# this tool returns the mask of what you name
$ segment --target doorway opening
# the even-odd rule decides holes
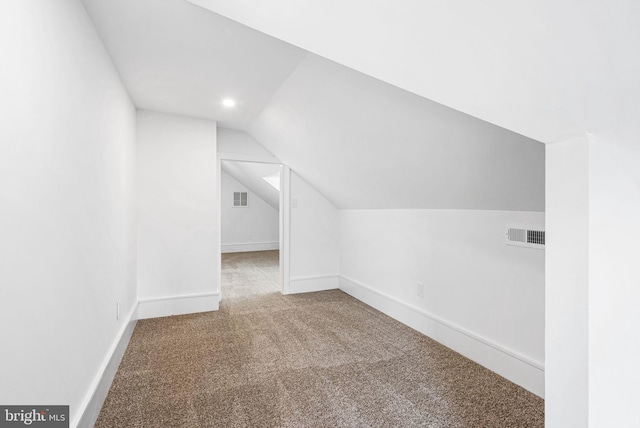
[[[279,164],[231,160],[221,160],[220,168],[221,272],[221,299],[238,298],[283,292],[282,256],[283,217],[282,208],[283,166]]]

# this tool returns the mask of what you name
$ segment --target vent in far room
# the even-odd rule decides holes
[[[233,205],[233,207],[247,207],[248,205],[248,193],[246,192],[234,192]]]
[[[545,230],[539,230],[523,228],[514,228],[508,227],[506,231],[506,244],[510,245],[541,249],[545,248]]]

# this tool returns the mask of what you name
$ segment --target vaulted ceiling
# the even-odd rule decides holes
[[[309,51],[442,104],[542,142],[558,141],[576,134],[588,132],[607,139],[636,138],[640,113],[640,51],[637,47],[640,36],[640,3],[636,0],[543,0],[533,1],[485,0],[426,1],[422,0],[327,0],[323,1],[299,0],[188,0],[196,4]]]
[[[463,209],[544,211],[544,148],[543,144],[446,107],[310,53],[286,81],[249,129],[248,133],[286,164],[295,166],[303,178],[340,208],[400,208]]]
[[[387,10],[392,20],[406,18],[408,31],[420,32],[404,8],[388,8],[378,2],[363,9],[363,17],[353,20],[349,33],[343,26],[343,7],[329,2],[337,23],[333,28],[320,10],[317,22],[301,19],[309,16],[296,5],[290,5],[297,15],[293,18],[284,6],[287,0],[273,2],[274,11],[262,4],[253,5],[265,13],[264,17],[257,16],[248,1],[226,2],[199,0],[83,0],[133,99],[138,108],[218,120],[219,126],[245,131],[340,208],[442,208],[544,211],[544,147],[541,143],[421,96],[422,86],[410,92],[416,78],[427,88],[444,88],[453,100],[472,86],[464,101],[476,97],[476,104],[498,103],[504,111],[510,110],[503,91],[465,80],[468,70],[459,69],[465,62],[451,62],[456,55],[468,53],[467,47],[451,50],[450,40],[432,41],[428,44],[400,46],[398,56],[406,61],[399,66],[388,50],[389,46],[381,41],[376,52],[363,37],[370,37],[370,19]],[[344,42],[345,60],[342,65],[260,32],[191,3],[198,3],[309,48],[337,57],[331,47]],[[231,110],[220,106],[223,97],[235,97],[239,104]],[[371,66],[372,73],[362,73],[344,65]],[[406,80],[393,73],[376,73],[376,66],[405,74]],[[420,67],[411,67],[413,57],[421,57]],[[507,63],[494,63],[498,76]],[[452,74],[445,79],[439,72],[448,67]],[[315,42],[296,36],[313,34]],[[378,27],[383,36],[393,28]],[[351,49],[360,46],[365,50],[354,54]],[[425,64],[434,65],[433,70],[425,73]],[[395,86],[377,78],[387,76]],[[465,66],[470,69],[481,66],[470,62]],[[441,43],[441,51],[428,50]],[[450,84],[457,79],[458,89]]]

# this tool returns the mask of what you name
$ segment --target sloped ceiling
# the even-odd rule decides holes
[[[224,127],[243,129],[256,117],[277,89],[305,55],[304,51],[192,4],[184,0],[82,0],[111,56],[136,106],[143,109],[216,120]],[[237,108],[227,109],[220,104],[227,97],[237,100]]]
[[[188,0],[197,4],[312,52],[442,104],[546,143],[560,140],[577,133],[588,132],[609,139],[628,139],[631,144],[639,130],[640,104],[640,51],[637,46],[640,35],[640,3],[636,0],[618,0],[607,2],[599,0],[536,1],[486,0],[427,1],[417,0],[352,0],[348,1],[274,0],[267,2],[255,0]]]
[[[443,106],[317,56],[309,54],[287,80],[248,131],[251,135],[340,208],[432,208],[544,211],[544,145],[535,141]]]
[[[221,166],[222,170],[259,197],[276,210],[279,211],[279,191],[265,181],[263,177],[279,174],[281,170],[281,165],[264,163],[259,163],[232,161],[222,161]]]
[[[544,148],[542,144],[465,114],[311,53],[306,52],[183,0],[83,0],[138,108],[216,119],[221,127],[246,131],[276,157],[285,163],[340,208],[410,208],[512,210],[544,211]],[[419,32],[424,23],[413,29],[414,19],[405,16],[409,10],[390,8],[375,2],[363,9],[369,12],[357,24],[357,31],[342,35],[339,27],[312,26],[307,30],[331,40],[339,36],[347,47],[368,30],[367,20],[385,11],[406,18],[407,27]],[[413,68],[406,58],[430,56],[429,52],[408,45],[401,48],[402,70],[408,78],[422,72],[420,80],[436,87],[442,83],[454,95],[461,93],[461,89],[451,90],[450,79],[438,82],[439,75],[426,72],[424,67]],[[385,56],[390,45],[384,42],[375,53],[367,50],[346,57],[345,63],[357,61],[363,57],[381,66],[389,63],[393,56]],[[284,30],[295,24],[304,27],[308,22],[288,13],[281,13],[280,24]],[[238,97],[239,104],[234,110],[220,110],[219,100],[228,94]],[[487,91],[469,93],[464,99],[477,97],[478,104],[503,93]],[[459,77],[460,88],[469,85],[460,69],[451,68],[452,76]],[[329,2],[337,15],[351,11]],[[508,110],[507,99],[498,102],[503,110]],[[379,27],[380,32],[385,34],[393,28]],[[441,45],[451,48],[448,40],[440,40]],[[438,60],[446,62],[447,56],[442,53]],[[474,80],[473,90],[482,86]],[[306,35],[307,28],[295,27]],[[290,10],[302,13],[297,5]],[[454,48],[448,55],[458,55]]]
[[[259,159],[261,162],[281,164],[281,161],[275,157],[269,152],[258,142],[244,131],[225,128],[218,126],[217,131],[217,151],[220,158],[225,159],[228,155],[237,160],[242,160],[237,158],[238,155],[245,156],[254,161]]]

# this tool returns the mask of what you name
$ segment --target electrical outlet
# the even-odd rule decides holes
[[[424,298],[424,284],[422,283],[417,283],[417,296],[421,298]]]
[[[293,198],[292,200],[291,198],[291,207],[293,208],[297,208],[298,204],[298,200],[297,198]]]
[[[120,303],[121,302],[117,301],[116,310],[116,320],[119,320],[120,318]]]

